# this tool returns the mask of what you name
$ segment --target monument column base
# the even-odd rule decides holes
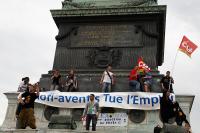
[[[6,116],[0,130],[0,133],[65,133],[82,133],[86,132],[81,120],[77,118],[76,120],[74,117],[77,126],[76,130],[64,129],[49,129],[48,126],[50,121],[45,118],[45,109],[47,106],[42,104],[36,103],[35,104],[34,112],[35,112],[37,130],[31,130],[28,126],[27,129],[15,129],[16,123],[15,112],[17,105],[17,97],[19,93],[13,92],[9,92],[7,93],[3,93],[7,96],[8,100],[8,106]],[[126,126],[120,127],[114,126],[116,127],[110,126],[98,126],[97,129],[97,133],[103,133],[107,132],[114,133],[130,133],[134,132],[141,133],[152,133],[156,125],[159,124],[162,126],[162,122],[160,119],[160,114],[159,110],[150,110],[146,111],[144,110],[142,111],[143,113],[135,111],[136,110],[129,111],[122,109],[116,109],[116,107],[114,113],[127,113],[128,117],[128,122]],[[192,95],[176,95],[176,101],[178,101],[180,106],[183,110],[187,117],[188,121],[190,120],[189,118],[194,98],[194,96]],[[57,114],[53,114],[49,117],[51,120],[51,116],[57,115],[58,117],[67,116],[72,116],[72,113],[76,112],[74,111],[76,110],[66,108],[59,108],[59,112]],[[80,113],[75,113],[76,115],[81,114],[81,111],[76,111]]]

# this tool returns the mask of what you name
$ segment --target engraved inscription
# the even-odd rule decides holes
[[[142,31],[139,29],[133,24],[91,24],[89,25],[79,25],[79,27],[77,30],[76,34],[71,34],[70,37],[71,43],[71,47],[100,47],[104,46],[111,47],[141,47],[142,45]]]

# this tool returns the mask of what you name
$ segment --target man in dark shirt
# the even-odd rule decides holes
[[[160,82],[163,90],[166,91],[170,91],[170,93],[174,93],[173,89],[172,84],[174,84],[174,80],[173,79],[170,75],[170,71],[167,71],[166,74],[167,75],[163,77]]]
[[[39,95],[39,88],[38,84],[32,85],[30,84],[28,85],[29,91],[23,93],[19,98],[19,100],[22,105],[22,109],[19,115],[19,126],[18,128],[24,129],[28,126],[29,126],[33,129],[36,129],[35,119],[34,112],[34,103],[35,99],[37,99]]]
[[[163,123],[168,123],[168,121],[170,118],[175,117],[174,108],[173,102],[169,99],[170,94],[169,91],[165,91],[164,90],[163,95],[160,99],[160,112]]]

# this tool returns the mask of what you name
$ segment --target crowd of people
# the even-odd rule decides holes
[[[153,83],[153,78],[150,71],[149,70],[142,67],[135,66],[131,71],[129,75],[129,90],[132,92],[151,92],[151,88]],[[70,92],[77,91],[78,89],[78,84],[77,77],[76,77],[74,69],[71,69],[66,77],[64,83],[61,79],[61,76],[59,70],[53,70],[51,78],[51,82],[50,91],[56,90],[60,90],[66,92]],[[113,86],[115,84],[116,84],[115,78],[116,76],[112,71],[112,67],[111,65],[107,65],[109,66],[104,70],[100,80],[101,90],[103,92],[112,92]],[[170,93],[174,93],[172,84],[174,84],[174,80],[173,79],[170,75],[170,71],[167,71],[165,76],[161,79],[160,83],[161,85],[162,91],[167,90],[171,91],[170,92]]]
[[[29,125],[32,129],[36,129],[34,113],[34,102],[37,97],[38,99],[40,88],[38,83],[34,84],[30,84],[29,81],[30,81],[29,77],[23,78],[18,88],[18,92],[20,92],[18,99],[18,105],[16,111],[16,119],[17,117],[16,126],[17,129],[24,129]],[[174,84],[174,81],[170,74],[170,71],[167,71],[165,77],[164,75],[160,81],[160,85],[163,93],[163,96],[160,101],[160,112],[163,123],[168,123],[170,118],[174,118],[178,126],[182,126],[184,121],[186,127],[190,130],[190,125],[186,118],[186,116],[183,111],[179,106],[178,102],[172,102],[169,98],[170,93],[174,93],[172,84]],[[131,92],[151,92],[152,80],[153,79],[150,70],[136,66],[130,71],[129,77],[129,86]],[[78,82],[76,74],[75,76],[75,72],[72,68],[67,75],[64,82],[61,81],[61,75],[58,69],[52,72],[51,81],[50,91],[57,90],[61,89],[66,92],[72,92],[78,90]],[[82,116],[86,118],[86,130],[89,130],[91,120],[92,122],[92,131],[96,131],[96,125],[99,114],[99,103],[94,100],[96,95],[90,93],[90,101],[87,103]],[[115,75],[112,71],[112,67],[109,65],[105,70],[102,75],[100,80],[100,84],[102,87],[102,91],[107,93],[112,91],[112,87],[115,83]]]
[[[61,90],[67,92],[72,92],[77,90],[78,89],[78,85],[77,78],[75,74],[75,71],[72,69],[71,69],[66,77],[66,81],[63,83],[61,80],[61,76],[59,70],[53,70],[51,78],[51,82],[50,91],[57,90]]]

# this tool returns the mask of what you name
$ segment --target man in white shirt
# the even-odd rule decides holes
[[[111,88],[114,83],[114,77],[113,79],[114,73],[111,72],[112,68],[110,65],[109,65],[105,71],[103,72],[102,77],[100,83],[101,85],[102,83],[102,92],[111,92]]]

